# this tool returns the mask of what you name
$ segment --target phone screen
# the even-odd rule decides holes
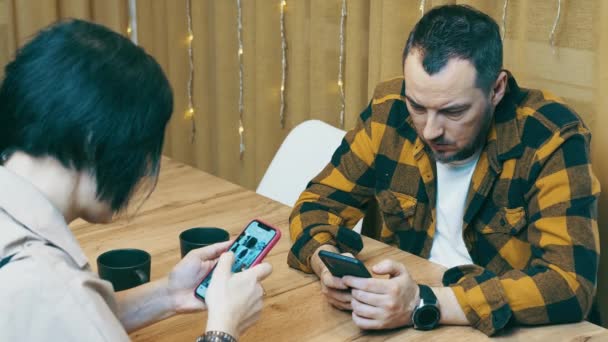
[[[268,227],[262,223],[254,220],[246,228],[239,236],[232,245],[229,250],[233,252],[235,256],[235,260],[231,271],[235,273],[251,267],[254,262],[274,238],[277,233],[274,229]],[[199,297],[204,298],[212,277],[213,269],[205,278],[197,288],[196,293]]]

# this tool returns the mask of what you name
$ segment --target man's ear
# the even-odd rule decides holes
[[[507,73],[505,71],[501,71],[498,76],[491,90],[491,101],[493,106],[496,107],[500,102],[504,96],[506,92],[508,77]]]

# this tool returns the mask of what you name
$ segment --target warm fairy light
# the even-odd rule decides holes
[[[188,59],[189,71],[187,85],[187,109],[185,113],[185,118],[191,121],[191,130],[190,139],[191,143],[195,143],[196,133],[195,115],[194,108],[194,91],[193,87],[194,77],[194,60],[193,41],[194,39],[192,21],[191,0],[186,0],[186,8],[187,30],[187,45]]]
[[[245,112],[244,99],[244,72],[243,49],[243,38],[242,31],[243,27],[242,14],[242,0],[236,0],[237,14],[237,31],[238,61],[239,65],[238,69],[239,83],[239,94],[238,103],[239,123],[238,133],[239,137],[239,149],[240,159],[243,160],[246,148],[245,144],[244,127]]]
[[[194,115],[194,110],[191,106],[186,112],[184,117],[188,119],[193,117]]]
[[[280,101],[279,116],[281,128],[285,128],[286,99],[287,68],[287,42],[285,20],[285,12],[287,3],[286,0],[281,0],[280,13],[280,23],[281,45],[281,74],[280,97]]]
[[[341,17],[340,22],[339,45],[339,61],[338,68],[339,66],[338,75],[338,83],[340,99],[340,105],[339,122],[340,128],[344,129],[345,123],[345,93],[343,85],[344,85],[344,73],[345,51],[346,17],[347,19],[347,4],[346,0],[342,0]]]
[[[502,15],[501,32],[501,39],[504,40],[506,35],[506,22],[507,16],[508,0],[504,0],[503,7]]]
[[[560,21],[561,15],[562,0],[557,0],[557,11],[552,27],[549,38],[549,41],[552,49],[552,53],[555,54],[556,52],[556,40],[557,36],[556,35],[557,27]]]
[[[128,19],[126,31],[127,35],[132,42],[137,45],[138,44],[137,29],[137,0],[128,0]]]
[[[426,1],[424,0],[420,0],[419,9],[421,18],[423,15],[424,17],[424,14],[426,6]]]

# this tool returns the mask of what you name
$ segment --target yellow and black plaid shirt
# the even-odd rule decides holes
[[[519,88],[510,75],[507,93],[497,108],[487,140],[473,175],[467,197],[463,222],[463,239],[475,264],[451,268],[444,274],[443,284],[451,287],[472,326],[491,336],[510,322],[529,325],[578,321],[584,319],[590,310],[595,293],[599,252],[599,241],[597,223],[597,198],[601,188],[590,166],[590,132],[578,116],[558,98],[544,91]],[[436,175],[435,162],[414,129],[405,102],[403,77],[378,84],[371,102],[361,115],[355,129],[349,131],[327,167],[311,181],[298,200],[290,219],[291,238],[294,243],[287,262],[293,267],[310,273],[310,256],[322,244],[334,244],[341,250],[356,253],[363,248],[360,236],[351,230],[362,216],[370,199],[376,197],[383,221],[380,239],[424,258],[429,257],[435,230]]]

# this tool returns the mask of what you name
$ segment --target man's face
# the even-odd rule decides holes
[[[404,68],[406,91],[406,103],[418,135],[430,148],[436,160],[444,163],[457,162],[467,159],[483,146],[494,112],[494,106],[490,100],[490,96],[476,85],[476,69],[469,61],[455,58],[449,60],[442,70],[431,76],[423,68],[421,55],[415,49],[410,52],[405,61]]]

